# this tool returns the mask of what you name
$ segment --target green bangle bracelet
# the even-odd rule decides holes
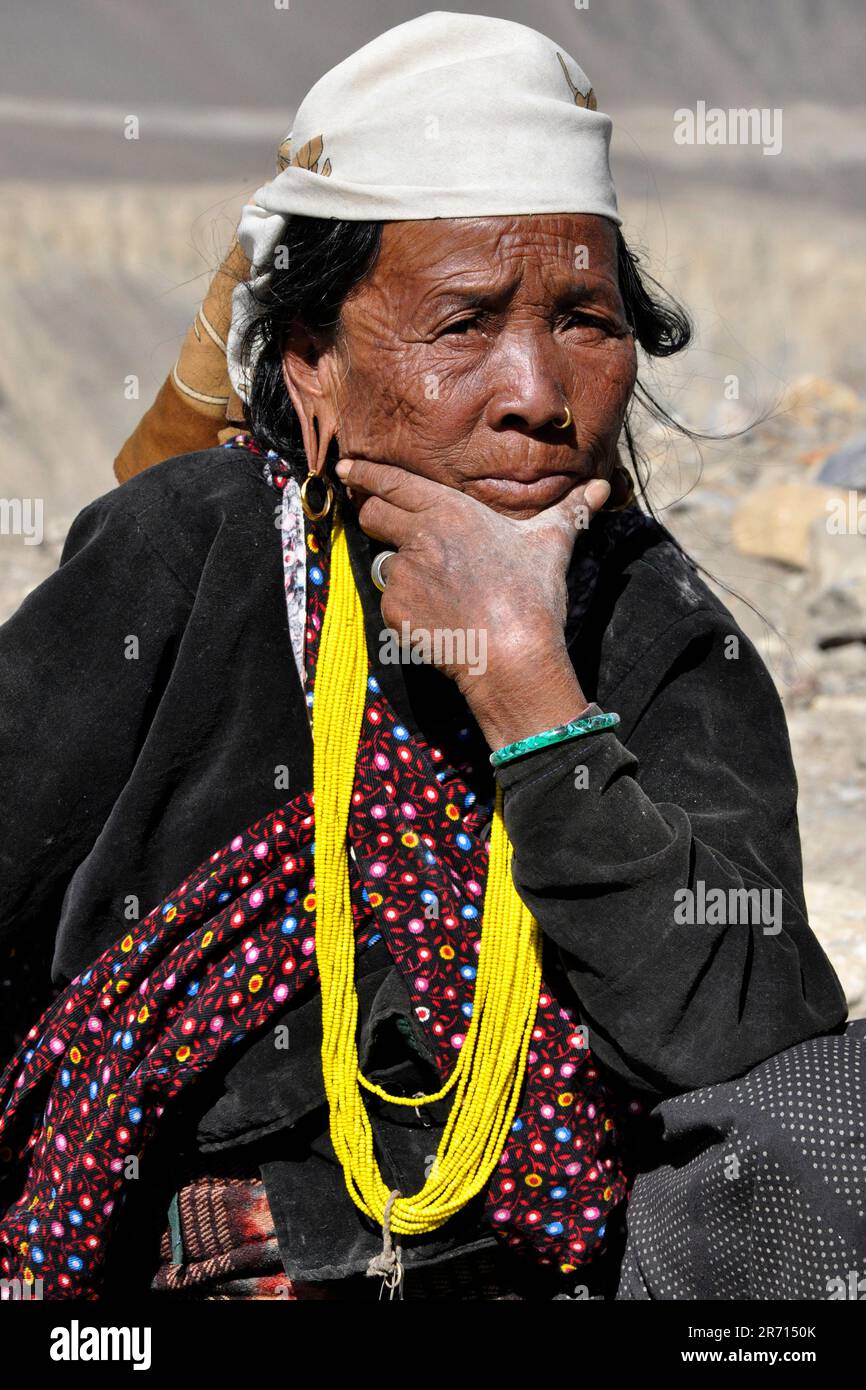
[[[578,719],[500,748],[491,754],[489,760],[494,769],[536,750],[596,732],[614,728],[620,723],[620,715],[613,713],[603,713]]]

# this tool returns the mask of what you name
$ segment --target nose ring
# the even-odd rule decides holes
[[[553,423],[555,428],[560,429],[567,429],[572,423],[573,417],[569,406],[566,403],[565,408],[565,417],[562,422],[554,421]]]

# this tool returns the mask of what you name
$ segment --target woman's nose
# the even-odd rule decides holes
[[[557,356],[552,344],[543,342],[541,334],[506,345],[500,345],[500,349],[488,363],[495,383],[488,402],[487,421],[490,428],[500,432],[511,429],[524,433],[540,431],[567,418],[568,393],[556,360]]]

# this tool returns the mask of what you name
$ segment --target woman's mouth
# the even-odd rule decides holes
[[[498,510],[543,509],[558,502],[581,481],[574,473],[553,473],[525,481],[507,477],[483,477],[473,479],[465,489],[475,499]]]

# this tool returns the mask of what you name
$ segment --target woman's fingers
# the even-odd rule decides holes
[[[358,510],[359,521],[365,533],[375,539],[388,542],[398,547],[405,545],[417,534],[419,527],[417,514],[408,512],[377,496],[371,495],[366,497]]]
[[[443,491],[447,491],[444,485],[412,473],[402,467],[376,462],[362,458],[343,458],[338,463],[335,470],[344,483],[354,491],[359,490],[380,497],[394,506],[409,511],[421,511],[435,502]]]
[[[424,511],[441,499],[442,493],[451,491],[446,485],[412,473],[398,466],[376,462],[362,458],[343,458],[336,465],[336,473],[352,491],[364,492],[406,512]],[[556,505],[546,509],[525,525],[546,524],[560,519],[574,529],[580,529],[588,523],[589,517],[603,507],[612,490],[606,479],[596,478],[574,488]],[[379,522],[397,522],[380,511],[376,515]]]
[[[417,541],[426,521],[420,521],[423,513],[433,512],[447,495],[453,501],[453,490],[445,485],[411,473],[398,466],[376,462],[363,458],[344,458],[336,465],[337,474],[351,490],[363,530],[373,538],[401,548]],[[553,525],[562,532],[564,541],[573,546],[576,532],[587,528],[592,516],[603,507],[611,493],[611,486],[604,478],[594,478],[573,488],[560,502],[541,511],[532,519],[517,524],[530,530],[544,530]],[[436,530],[435,519],[431,514],[432,530]]]
[[[542,529],[553,523],[560,526],[573,536],[574,531],[586,529],[592,516],[602,508],[610,495],[611,487],[606,479],[594,478],[574,488],[559,502],[537,514],[534,518],[521,524],[531,528]]]
[[[586,486],[584,494],[584,501],[594,513],[601,509],[607,501],[611,494],[611,483],[605,479],[596,478],[591,480]]]

